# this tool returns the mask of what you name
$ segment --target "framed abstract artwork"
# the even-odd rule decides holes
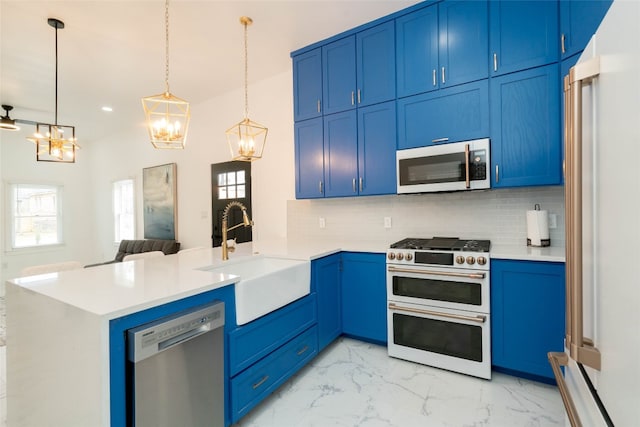
[[[144,239],[154,239],[177,240],[177,187],[176,183],[177,171],[177,164],[171,163],[143,169],[143,205]]]

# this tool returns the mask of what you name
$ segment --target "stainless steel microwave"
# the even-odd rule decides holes
[[[490,142],[488,138],[416,148],[397,151],[397,194],[474,190],[490,188]]]

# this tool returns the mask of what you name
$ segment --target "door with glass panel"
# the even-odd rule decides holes
[[[221,246],[222,236],[222,218],[225,207],[232,201],[238,201],[247,207],[247,215],[252,219],[251,194],[251,162],[231,161],[211,165],[212,212],[212,247]],[[240,227],[234,230],[229,231],[228,238],[240,243],[252,241],[252,227]],[[230,209],[228,223],[231,226],[242,222],[242,213],[240,209]]]

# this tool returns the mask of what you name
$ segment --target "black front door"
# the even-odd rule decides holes
[[[252,219],[251,196],[251,162],[231,161],[211,165],[212,211],[212,247],[221,246],[222,238],[222,218],[225,207],[232,201],[237,201],[246,206],[248,216]],[[239,243],[252,241],[252,227],[240,227],[229,232],[228,239],[235,239]],[[242,222],[241,210],[235,207],[229,211],[228,226],[232,226]]]

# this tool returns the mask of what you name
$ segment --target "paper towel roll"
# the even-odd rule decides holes
[[[530,210],[526,212],[527,220],[527,246],[539,246],[543,247],[550,246],[548,218],[548,211],[544,210]]]

